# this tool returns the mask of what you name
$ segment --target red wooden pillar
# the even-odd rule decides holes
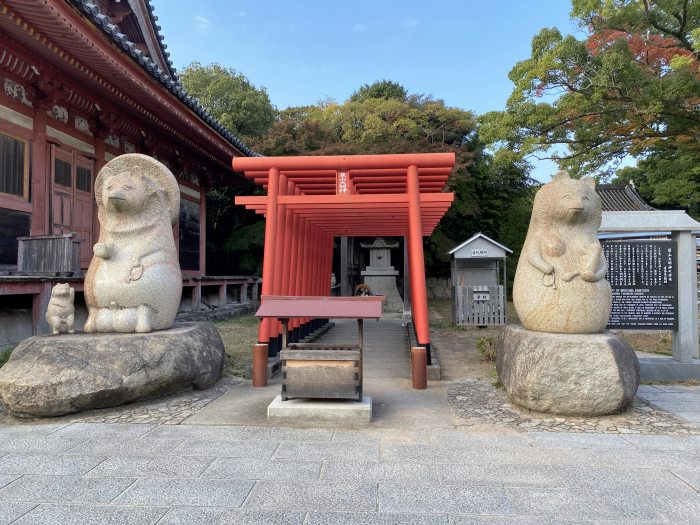
[[[261,295],[271,295],[273,291],[274,266],[277,225],[278,208],[277,204],[279,181],[279,170],[275,168],[270,168],[268,178],[268,191],[266,207],[265,240],[264,247],[262,285]],[[261,321],[258,339],[260,343],[268,344],[271,332],[270,328],[272,323],[271,319],[266,318]]]
[[[106,163],[106,145],[105,141],[106,131],[98,131],[96,130],[94,134],[95,136],[95,156],[96,156],[94,172],[92,176],[93,199],[94,197],[94,184],[98,173]],[[98,207],[94,204],[92,218],[93,222],[92,231],[92,238],[96,243],[99,238],[100,230],[100,225],[98,217]]]
[[[419,346],[426,346],[428,357],[430,354],[429,326],[424,263],[424,258],[422,234],[422,223],[420,205],[420,196],[418,170],[416,166],[409,166],[407,172],[407,192],[409,200],[408,217],[408,249],[410,276],[410,284],[412,315]]]
[[[290,295],[290,283],[292,260],[291,261],[292,249],[294,242],[294,226],[293,222],[294,216],[292,210],[285,206],[285,232],[283,240],[284,247],[283,250],[281,280],[280,295]],[[294,195],[295,193],[293,182],[287,182],[286,195]]]
[[[49,200],[51,195],[50,164],[50,157],[47,153],[47,137],[46,132],[47,118],[46,107],[42,104],[36,103],[37,108],[34,112],[33,119],[33,128],[34,137],[31,152],[32,157],[31,162],[32,169],[31,184],[31,191],[33,206],[30,222],[30,235],[43,235],[52,233],[49,224]]]
[[[282,295],[282,278],[283,268],[286,264],[284,257],[284,246],[287,226],[286,221],[286,205],[278,205],[278,210],[277,225],[275,241],[275,251],[273,277],[272,294],[277,295]],[[288,184],[286,175],[279,175],[278,192],[279,197],[287,195]],[[270,338],[279,338],[282,330],[282,325],[276,318],[271,326]],[[274,339],[275,349],[270,349],[270,355],[277,354],[276,349],[279,339]],[[269,192],[269,181],[268,183],[268,194]]]
[[[300,295],[298,288],[298,283],[297,274],[299,270],[299,261],[298,261],[300,241],[300,218],[297,213],[293,213],[292,221],[291,246],[291,251],[289,259],[288,294],[294,296]],[[290,329],[293,330],[299,326],[298,319],[295,318],[290,320]],[[294,195],[299,195],[301,190],[295,189]]]
[[[308,220],[303,221],[302,238],[302,242],[300,246],[299,269],[299,287],[298,285],[299,295],[311,295],[308,284],[311,262],[309,257],[310,249],[311,226]],[[304,332],[309,320],[304,318],[299,321],[304,327]]]
[[[200,193],[199,210],[200,229],[199,232],[199,275],[202,276],[206,275],[206,197],[207,189],[201,186],[199,193]],[[225,305],[225,300],[224,304],[219,306],[221,307]]]

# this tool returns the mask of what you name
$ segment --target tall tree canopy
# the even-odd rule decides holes
[[[395,82],[388,80],[381,80],[370,85],[366,84],[361,87],[350,96],[349,101],[356,102],[361,102],[371,98],[390,99],[396,99],[402,101],[407,99],[408,93],[406,89],[401,85]]]
[[[481,138],[498,148],[496,157],[511,160],[551,157],[574,175],[594,174],[609,179],[624,159],[633,156],[638,160],[637,166],[625,168],[620,174],[622,180],[633,178],[644,195],[658,206],[684,206],[697,216],[700,208],[700,2],[688,0],[573,0],[572,18],[587,35],[582,39],[562,35],[556,28],[544,29],[533,38],[531,57],[515,65],[509,75],[515,86],[505,111],[486,114],[482,119]]]
[[[218,64],[203,65],[195,61],[183,69],[179,74],[179,78],[184,88],[202,104],[221,124],[246,141],[265,132],[275,120],[275,110],[264,87],[257,88],[242,74],[231,68],[225,68]]]
[[[477,132],[476,118],[470,111],[446,106],[442,100],[416,95],[410,95],[404,87],[391,81],[383,81],[362,87],[343,104],[328,101],[312,106],[290,108],[281,112],[275,124],[253,145],[264,155],[313,155],[366,154],[455,151],[457,159],[456,168],[447,186],[456,193],[455,201],[426,244],[426,267],[430,276],[446,275],[449,270],[447,251],[476,231],[498,238],[502,231],[516,242],[522,242],[528,223],[513,225],[508,212],[514,205],[523,210],[522,199],[529,197],[529,182],[523,163],[506,161],[492,162],[492,157],[485,152]]]
[[[231,68],[225,68],[218,64],[204,65],[194,62],[181,71],[179,78],[188,93],[196,98],[219,122],[248,143],[268,130],[275,120],[276,110],[272,105],[265,89],[256,87],[242,74]],[[255,185],[237,180],[234,188],[230,186],[211,189],[207,194],[207,274],[253,273],[258,271],[258,263],[262,256],[262,241],[260,235],[260,225],[254,213],[233,205],[234,196],[253,193]],[[231,235],[231,231],[237,231],[235,242],[230,246],[225,246]],[[245,245],[245,249],[240,249],[240,245]]]

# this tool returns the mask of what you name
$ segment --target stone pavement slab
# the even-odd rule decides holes
[[[353,462],[325,461],[320,478],[333,481],[365,481],[369,482],[384,481],[399,481],[417,483],[437,480],[437,474],[436,467],[431,464],[410,463],[400,462],[396,463],[380,462]]]
[[[0,488],[0,500],[16,502],[57,503],[71,503],[78,504],[87,502],[92,503],[105,504],[109,503],[136,481],[129,478],[90,478],[75,476],[25,475],[10,484]]]
[[[52,525],[57,524],[86,525],[103,525],[108,524],[131,525],[151,525],[157,523],[169,508],[139,507],[97,506],[65,505],[39,505],[12,523],[19,525]]]
[[[4,456],[0,457],[0,474],[33,474],[40,475],[48,473],[55,475],[81,475],[86,473],[91,470],[106,459],[104,456],[82,456],[78,455],[64,456],[49,454],[26,454],[12,453]]]
[[[169,455],[171,456],[132,456],[110,457],[85,474],[90,477],[98,477],[121,476],[139,478],[147,477],[158,478],[199,477],[214,461],[214,457],[184,457]]]
[[[37,506],[33,503],[24,503],[0,502],[0,525],[8,525],[24,515]]]
[[[177,478],[161,479],[142,479],[138,480],[114,500],[115,504],[121,505],[158,506],[184,506],[225,507],[232,506],[237,507],[242,505],[255,482],[249,480]]]
[[[269,510],[290,510],[295,511],[322,510],[351,511],[377,511],[377,483],[363,483],[313,482],[303,481],[283,484],[272,481],[259,481],[255,486],[244,506],[250,508]]]
[[[346,513],[336,512],[327,512],[323,513],[313,512],[309,513],[304,525],[417,525],[449,525],[449,519],[447,514],[431,514],[427,515],[398,513],[370,513],[350,512]]]
[[[395,513],[408,512],[424,514],[449,513],[467,514],[465,513],[482,514],[515,515],[515,510],[505,489],[500,487],[480,486],[454,486],[431,484],[401,484],[381,483],[379,487],[379,508],[381,512]]]
[[[305,517],[305,512],[261,511],[244,509],[213,507],[173,507],[158,523],[158,525],[266,525],[278,524],[302,525]]]
[[[278,447],[278,443],[273,441],[267,441],[253,442],[249,441],[197,440],[186,440],[179,446],[170,453],[175,455],[188,456],[217,456],[259,458],[270,458]]]
[[[322,465],[322,461],[314,461],[279,459],[241,458],[227,457],[219,457],[199,476],[205,478],[240,479],[269,480],[286,481],[291,482],[309,480],[318,480],[320,475]]]
[[[84,434],[85,439],[69,438],[73,446],[62,449],[70,454],[85,455],[101,455],[108,456],[121,454],[126,455],[137,453],[144,455],[164,455],[169,453],[184,442],[182,439],[161,439],[157,440],[146,438],[114,438],[110,437],[106,438],[100,437],[96,438],[90,437],[89,431]],[[42,449],[33,446],[32,451],[39,452],[51,452],[50,448]],[[68,438],[55,437],[54,440],[59,440],[64,441]]]

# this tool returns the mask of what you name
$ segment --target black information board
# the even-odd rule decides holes
[[[645,240],[643,241],[607,241],[601,243],[607,262],[607,277],[612,289],[612,311],[607,328],[619,328],[665,330],[678,330],[677,299],[676,242],[671,240]]]

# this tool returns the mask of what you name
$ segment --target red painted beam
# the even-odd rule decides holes
[[[331,170],[376,169],[388,169],[407,168],[412,165],[421,168],[453,167],[455,162],[455,153],[419,153],[417,154],[363,155],[335,156],[308,156],[286,157],[235,157],[232,161],[232,167],[234,171],[256,171],[267,170],[273,167],[279,170],[291,170],[307,171],[316,169]]]

